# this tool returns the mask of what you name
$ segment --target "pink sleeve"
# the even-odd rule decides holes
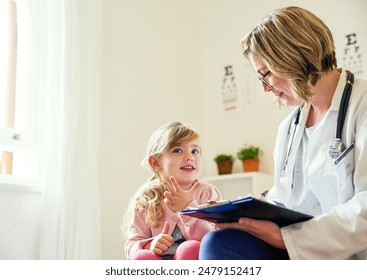
[[[125,254],[128,259],[130,258],[131,254],[138,250],[139,250],[143,249],[143,246],[151,240],[153,239],[150,228],[146,225],[145,218],[145,214],[143,213],[138,213],[135,211],[133,220],[129,228],[128,237],[125,244]]]

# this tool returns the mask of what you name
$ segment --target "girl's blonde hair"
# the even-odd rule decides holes
[[[251,53],[264,60],[268,67],[271,68],[274,74],[289,81],[290,87],[297,95],[299,99],[307,103],[311,100],[312,94],[307,83],[315,85],[323,73],[331,70],[337,67],[337,62],[333,37],[329,29],[323,21],[312,13],[304,9],[297,7],[286,7],[286,8],[275,10],[257,24],[256,26],[241,42],[246,58]]]
[[[150,227],[158,227],[165,216],[161,205],[161,201],[163,198],[163,194],[165,190],[162,184],[158,174],[154,174],[144,185],[139,188],[134,197],[128,210],[130,213],[130,217],[125,217],[129,220],[131,220],[131,216],[135,211],[145,213],[146,224]],[[199,139],[199,135],[192,129],[186,125],[180,122],[171,122],[162,126],[153,133],[149,139],[146,152],[146,155],[141,164],[151,169],[148,160],[151,155],[158,157],[164,152],[169,150],[173,147],[192,142]]]

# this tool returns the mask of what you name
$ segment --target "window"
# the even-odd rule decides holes
[[[27,13],[17,8],[17,4],[15,0],[0,0],[0,99],[0,182],[8,182],[10,178],[25,178],[31,180],[37,178],[37,166],[38,159],[36,141],[36,106],[37,101],[32,95],[32,91],[28,91],[29,72],[29,68],[27,20]]]

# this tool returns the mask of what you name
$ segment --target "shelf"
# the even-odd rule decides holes
[[[241,178],[252,178],[258,176],[263,177],[261,176],[266,176],[266,177],[270,176],[269,174],[257,172],[240,172],[242,173],[238,173],[226,174],[222,175],[210,176],[204,177],[204,180],[216,180],[220,181],[222,180],[226,181],[227,180],[231,180]]]
[[[251,194],[256,197],[259,197],[262,192],[267,189],[271,188],[273,184],[273,176],[269,174],[257,172],[244,172],[240,173],[237,173],[222,175],[204,177],[203,180],[216,186],[222,194],[222,198],[225,199],[232,200]]]

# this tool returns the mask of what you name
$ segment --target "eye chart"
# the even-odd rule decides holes
[[[363,64],[361,47],[358,43],[357,37],[357,33],[351,33],[345,35],[345,40],[344,53],[342,58],[343,68],[349,70],[357,76],[358,76],[363,74]]]
[[[236,80],[234,72],[235,68],[233,65],[224,65],[224,72],[221,89],[222,97],[222,103],[224,112],[227,116],[234,117],[241,117],[250,115],[254,110],[254,104],[255,102],[253,86],[253,82],[251,78],[253,74],[249,65],[245,64],[245,66],[242,65],[236,68],[241,78],[238,80]]]

